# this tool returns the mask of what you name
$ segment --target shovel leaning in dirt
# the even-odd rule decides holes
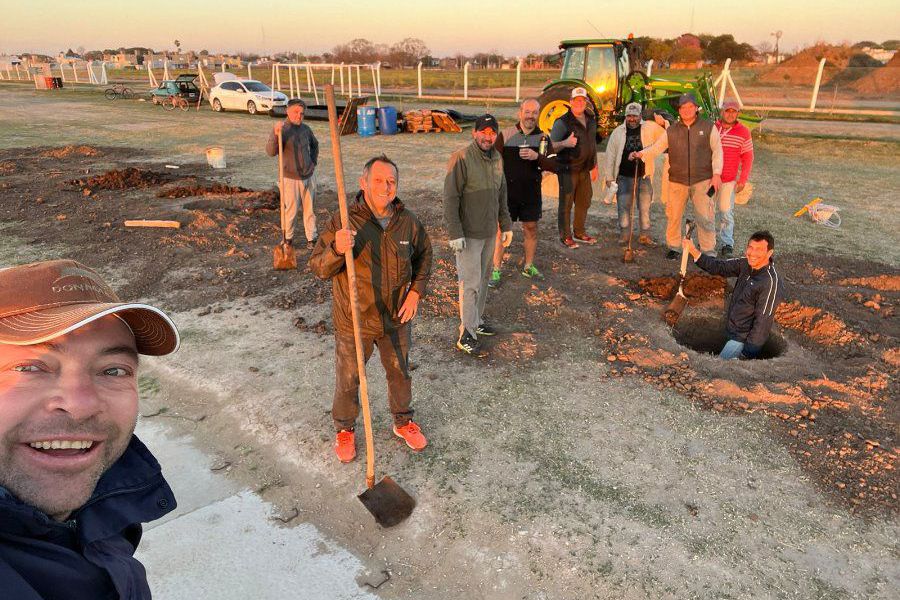
[[[297,268],[297,264],[296,255],[293,246],[286,242],[286,231],[284,199],[284,171],[282,139],[282,132],[279,128],[277,134],[279,178],[280,214],[280,222],[282,237],[281,242],[273,249],[273,266],[275,270],[291,270]]]
[[[635,166],[634,183],[632,193],[630,208],[630,216],[629,221],[630,227],[628,240],[628,244],[623,254],[623,263],[634,263],[635,253],[632,246],[633,241],[634,223],[634,215],[641,175],[641,168],[643,165],[643,160],[635,158],[637,162]]]
[[[688,302],[687,298],[683,291],[683,284],[686,276],[688,255],[683,243],[682,248],[682,254],[677,293],[664,312],[664,320],[671,328],[675,325],[686,307]],[[696,223],[688,219],[686,222],[686,228],[685,239],[691,238]]]
[[[360,317],[357,284],[352,247],[345,255],[358,372],[360,383],[360,400],[362,408],[365,433],[366,451],[366,479],[367,489],[357,496],[381,526],[389,527],[399,524],[411,514],[415,506],[415,500],[388,476],[384,476],[376,485],[374,471],[374,447],[364,359],[360,328]],[[329,125],[335,170],[335,177],[342,227],[349,228],[349,221],[343,174],[343,169],[333,84],[325,86]]]

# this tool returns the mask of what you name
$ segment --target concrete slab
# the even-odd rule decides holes
[[[146,531],[198,509],[231,496],[239,491],[239,486],[227,478],[210,471],[214,459],[195,448],[187,436],[176,437],[160,423],[140,418],[135,433],[157,458],[162,466],[164,475],[175,493],[178,505],[177,509],[158,521],[145,525]]]
[[[277,527],[269,521],[272,507],[251,492],[243,492],[147,531],[136,557],[146,566],[154,597],[160,600],[199,600],[209,598],[220,600],[282,600],[286,598],[302,598],[306,600],[378,600],[376,596],[361,588],[355,579],[364,572],[364,567],[356,557],[323,538],[312,524],[303,524],[293,528]]]

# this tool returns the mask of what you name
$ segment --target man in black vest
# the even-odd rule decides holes
[[[586,111],[588,101],[586,88],[578,87],[572,90],[570,111],[555,121],[550,135],[560,168],[558,173],[559,187],[558,225],[561,244],[575,250],[579,243],[594,244],[598,241],[586,232],[585,223],[592,196],[592,181],[596,181],[599,176],[597,161],[597,134],[596,121],[592,115]],[[574,224],[571,223],[571,216],[574,204]]]
[[[669,154],[669,191],[666,207],[667,226],[666,241],[669,249],[666,257],[671,260],[679,258],[683,235],[684,210],[689,196],[693,204],[695,219],[698,225],[698,238],[701,252],[714,254],[716,242],[714,197],[720,186],[723,166],[723,153],[719,133],[712,122],[698,117],[698,102],[692,94],[683,94],[679,100],[679,121],[669,127],[664,135],[651,146],[632,154],[649,162],[668,148]]]

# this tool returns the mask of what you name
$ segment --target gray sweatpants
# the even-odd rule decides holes
[[[461,322],[459,331],[460,337],[465,329],[472,335],[477,337],[475,332],[478,326],[483,323],[483,315],[488,289],[487,284],[492,266],[492,259],[496,241],[496,236],[484,239],[465,238],[466,245],[463,250],[455,255],[458,275],[459,289],[459,306]]]
[[[317,235],[316,220],[314,208],[314,204],[316,193],[316,176],[314,172],[308,179],[300,179],[284,178],[284,187],[282,201],[282,229],[286,239],[292,240],[294,236],[295,223],[298,213],[302,209],[305,236],[308,241],[315,239]]]

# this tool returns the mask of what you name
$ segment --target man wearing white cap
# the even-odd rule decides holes
[[[636,201],[639,212],[640,230],[639,243],[649,245],[653,243],[650,234],[650,207],[653,193],[652,184],[654,173],[654,161],[631,159],[631,153],[653,144],[665,131],[654,121],[646,121],[641,118],[642,108],[640,104],[633,102],[625,107],[625,122],[614,129],[609,138],[605,156],[605,168],[606,186],[617,183],[617,203],[620,232],[620,243],[627,243],[632,227],[632,209],[631,205],[636,177],[639,182]]]
[[[558,224],[560,240],[563,245],[571,249],[578,249],[579,243],[594,244],[598,241],[588,234],[585,227],[587,214],[592,198],[592,182],[597,180],[599,176],[597,161],[597,129],[595,117],[587,112],[588,96],[585,87],[573,88],[571,95],[570,110],[555,121],[552,127],[550,135],[560,168],[558,172],[559,192]],[[574,205],[574,223],[571,217]]]
[[[718,239],[721,245],[719,255],[723,258],[729,258],[733,255],[734,239],[734,219],[733,214],[735,195],[741,193],[747,184],[754,160],[753,144],[750,130],[738,121],[740,105],[737,101],[728,100],[723,105],[720,119],[715,124],[721,138],[723,157],[722,184],[717,197],[717,206],[719,214]]]
[[[149,600],[151,596],[143,566],[133,556],[141,537],[141,524],[155,520],[176,508],[175,499],[154,456],[133,434],[138,410],[137,372],[139,354],[162,356],[175,351],[180,341],[173,322],[159,309],[143,304],[122,302],[96,272],[72,260],[58,260],[0,269],[0,588],[2,597],[29,600],[64,598],[74,600],[112,599]]]

